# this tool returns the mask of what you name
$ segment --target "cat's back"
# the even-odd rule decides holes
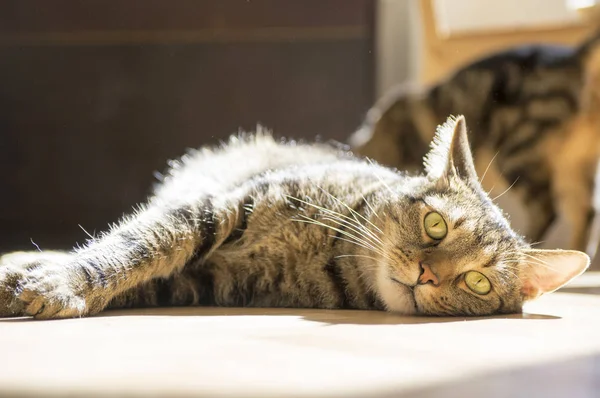
[[[476,148],[484,144],[494,147],[499,145],[511,136],[522,136],[515,126],[520,123],[526,125],[533,123],[536,131],[561,122],[576,113],[578,93],[581,87],[581,67],[577,48],[561,45],[537,44],[511,48],[486,55],[454,71],[445,78],[428,87],[419,87],[403,84],[391,90],[370,110],[363,124],[349,141],[357,153],[399,168],[420,168],[421,160],[427,150],[436,126],[443,122],[449,114],[462,114],[470,121],[474,132],[470,137],[472,145]]]
[[[534,45],[524,45],[495,52],[484,56],[480,58],[460,69],[462,71],[481,69],[488,70],[494,70],[508,64],[518,65],[522,71],[531,71],[539,69],[562,67],[570,65],[573,61],[576,54],[576,49],[572,47],[563,45],[543,44],[536,44]]]
[[[267,172],[272,172],[296,166],[321,164],[338,162],[342,159],[351,157],[350,153],[333,145],[317,143],[306,143],[293,140],[275,139],[269,131],[259,128],[256,132],[235,135],[218,147],[204,147],[196,150],[192,150],[178,160],[169,162],[169,168],[161,184],[156,187],[155,192],[156,196],[168,200],[179,200],[188,196],[195,197],[199,191],[217,194],[242,184],[247,181]]]
[[[575,48],[557,45],[532,45],[513,48],[491,54],[461,68],[431,88],[428,97],[429,103],[439,117],[443,114],[457,112],[467,114],[480,123],[490,111],[504,106],[525,105],[530,101],[541,98],[546,99],[559,98],[571,103],[576,96],[581,84],[580,65]]]

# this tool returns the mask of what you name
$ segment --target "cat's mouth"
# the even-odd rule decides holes
[[[414,283],[407,283],[403,282],[396,278],[390,275],[390,279],[394,282],[403,286],[410,288],[411,290],[415,288],[419,283],[419,280],[423,274],[424,274],[425,270],[421,263],[420,261],[418,264],[418,274],[416,279]]]
[[[408,286],[397,279],[393,277],[390,277],[390,279],[394,282],[403,286]]]
[[[390,277],[390,280],[399,285],[402,287],[402,291],[408,293],[410,291],[409,296],[412,302],[412,306],[414,307],[414,311],[418,312],[419,308],[418,307],[415,291],[415,286],[417,285],[409,285],[402,282],[398,279],[394,277]]]
[[[390,277],[391,280],[401,286],[409,288],[410,290],[413,294],[414,296],[414,290],[417,285],[416,283],[413,285],[411,285],[404,283],[397,279],[393,277]]]

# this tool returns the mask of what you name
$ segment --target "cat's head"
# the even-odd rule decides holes
[[[511,227],[500,209],[495,205],[482,188],[476,174],[469,145],[465,120],[463,116],[452,118],[438,128],[432,147],[425,159],[426,176],[412,186],[403,188],[400,196],[402,203],[390,204],[385,212],[394,220],[385,224],[386,242],[386,260],[378,272],[377,282],[379,293],[389,309],[407,313],[411,312],[406,303],[406,296],[411,298],[417,313],[439,315],[482,315],[520,312],[524,302],[557,289],[584,271],[589,266],[589,256],[579,251],[532,249]]]

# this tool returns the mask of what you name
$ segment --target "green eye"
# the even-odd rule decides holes
[[[439,213],[435,212],[430,212],[425,216],[424,221],[424,225],[425,231],[429,237],[436,240],[440,240],[444,238],[447,234],[447,227],[446,223],[443,218]]]
[[[491,289],[491,285],[489,279],[481,273],[476,271],[470,271],[465,274],[465,282],[468,288],[477,294],[481,295],[485,295],[489,293]]]

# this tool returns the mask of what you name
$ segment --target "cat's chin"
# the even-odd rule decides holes
[[[412,315],[417,313],[417,308],[412,288],[392,278],[384,272],[380,272],[377,278],[376,284],[379,297],[383,302],[387,311],[406,315]]]

